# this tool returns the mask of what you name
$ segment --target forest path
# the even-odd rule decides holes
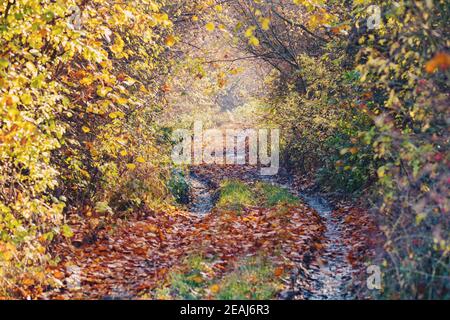
[[[324,197],[318,194],[304,192],[296,188],[286,177],[278,176],[260,176],[256,168],[249,167],[238,170],[232,166],[218,168],[197,166],[188,179],[192,187],[192,202],[189,210],[195,215],[202,217],[212,213],[208,210],[214,208],[214,186],[220,185],[224,180],[235,179],[251,184],[262,182],[277,186],[285,189],[300,199],[308,206],[308,210],[318,212],[325,227],[323,235],[323,249],[317,257],[308,257],[291,273],[291,279],[296,279],[296,285],[280,295],[281,298],[290,299],[296,298],[314,300],[337,300],[350,299],[351,295],[348,291],[355,270],[347,257],[350,251],[344,239],[343,229],[345,222],[342,218],[333,216],[333,207]],[[219,177],[216,172],[220,172]]]
[[[374,224],[364,210],[340,204],[335,209],[321,195],[305,192],[301,182],[283,175],[263,177],[257,167],[241,165],[228,166],[210,165],[192,166],[187,180],[191,186],[192,200],[186,210],[180,207],[139,211],[113,224],[93,226],[84,219],[77,219],[69,223],[75,234],[71,241],[58,244],[55,248],[55,254],[62,260],[48,271],[61,281],[59,285],[42,294],[42,299],[222,299],[228,297],[212,291],[230,287],[229,281],[243,270],[249,261],[263,272],[247,279],[247,289],[233,298],[244,299],[257,299],[262,297],[254,292],[267,287],[265,299],[338,300],[354,298],[353,292],[365,287],[365,261],[369,259],[373,244]],[[241,212],[222,208],[217,201],[221,196],[220,191],[224,181],[239,181],[253,190],[266,186],[274,186],[286,194],[299,198],[293,203],[283,202],[269,206],[263,203],[256,192],[252,204],[243,206]],[[174,283],[173,279],[184,279],[181,288],[192,284],[191,275],[195,273],[195,286],[180,296],[180,283]],[[196,266],[188,263],[194,257],[202,257],[202,262]],[[199,265],[206,270],[195,270]],[[271,269],[264,267],[267,262]]]

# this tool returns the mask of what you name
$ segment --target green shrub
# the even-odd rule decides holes
[[[190,200],[190,187],[183,172],[179,170],[174,170],[168,183],[168,187],[171,193],[174,197],[177,202],[181,204],[188,204]]]
[[[329,155],[325,160],[324,165],[317,171],[316,176],[317,184],[324,188],[349,194],[356,194],[364,190],[368,185],[370,181],[376,177],[376,163],[374,160],[372,148],[369,146],[361,144],[355,133],[349,132],[340,132],[335,135],[327,139],[325,144]]]

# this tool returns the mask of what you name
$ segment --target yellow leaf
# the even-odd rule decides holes
[[[197,275],[197,276],[192,277],[191,280],[198,284],[202,283],[204,280],[201,276]]]
[[[90,76],[86,77],[80,80],[80,84],[83,85],[89,86],[90,85],[94,82],[94,78]]]
[[[0,257],[2,257],[4,261],[10,261],[12,260],[14,256],[12,252],[10,251],[3,251],[5,252],[0,252]]]
[[[253,32],[255,31],[256,27],[253,26],[253,27],[246,28],[248,29],[245,31],[245,35],[247,38],[251,38],[249,37],[253,36]]]
[[[114,120],[114,119],[121,118],[122,118],[126,115],[122,112],[118,111],[119,112],[113,112],[109,114],[109,117]]]
[[[215,30],[215,26],[214,23],[210,22],[208,23],[207,23],[205,27],[206,29],[207,30],[211,32]]]
[[[28,278],[26,278],[22,280],[22,284],[27,287],[34,285],[35,283],[34,279]]]
[[[90,128],[89,128],[85,126],[84,127],[83,125],[82,130],[84,133],[89,133],[91,131]]]
[[[109,94],[108,93],[112,91],[112,88],[99,86],[97,89],[97,94],[101,97],[105,97]]]
[[[385,167],[380,167],[377,171],[377,175],[378,173],[379,178],[383,178],[385,176],[386,170],[385,172]]]
[[[82,170],[81,168],[80,172],[83,176],[89,179],[90,178],[90,174],[85,170]]]
[[[136,169],[136,165],[132,163],[130,163],[125,166],[130,170],[131,170],[131,171]]]
[[[250,36],[249,43],[250,45],[255,46],[259,46],[260,42],[259,43],[259,39],[254,36],[252,36],[251,38]]]
[[[265,30],[269,30],[270,26],[270,19],[268,18],[264,18],[263,20],[262,18],[261,25],[262,29]]]
[[[30,105],[33,101],[33,99],[31,95],[27,93],[23,94],[20,98],[20,99],[24,105]]]
[[[124,105],[128,103],[128,99],[120,97],[116,99],[116,102],[119,104]]]
[[[176,38],[172,35],[169,35],[166,39],[165,44],[170,47],[174,46],[176,42]]]
[[[20,99],[15,95],[7,95],[5,98],[6,105],[11,106],[15,106],[18,102],[19,104]]]
[[[145,163],[146,162],[144,158],[143,157],[139,157],[135,160],[139,163]]]
[[[4,59],[0,58],[0,67],[3,68],[7,68],[9,65],[9,61]]]
[[[211,293],[215,294],[219,292],[220,290],[220,286],[216,284],[214,286],[213,284],[210,288]]]
[[[147,88],[143,85],[141,85],[139,89],[140,91],[144,93],[148,93],[148,92]]]

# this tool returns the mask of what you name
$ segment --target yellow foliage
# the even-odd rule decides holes
[[[30,275],[25,282],[36,285],[46,280],[31,275],[40,272],[51,258],[44,247],[35,245],[43,238],[49,244],[59,233],[69,238],[72,234],[69,227],[62,224],[66,198],[53,196],[55,189],[65,186],[64,195],[76,190],[86,191],[88,185],[102,183],[91,170],[99,170],[105,177],[114,175],[118,168],[135,169],[136,165],[124,163],[113,157],[119,153],[124,157],[128,154],[125,148],[134,154],[154,151],[154,132],[145,128],[146,119],[137,124],[131,115],[141,110],[144,99],[151,94],[149,83],[140,70],[150,73],[157,67],[159,55],[176,42],[171,29],[173,24],[167,13],[160,10],[166,2],[161,0],[116,2],[108,0],[87,1],[80,10],[83,14],[78,16],[72,11],[80,2],[75,0],[57,1],[45,0],[39,1],[17,0],[13,2],[4,1],[0,3],[1,25],[6,24],[8,28],[0,30],[0,117],[2,121],[0,132],[0,229],[2,236],[0,262],[0,295],[8,294],[9,286],[17,276],[25,272]],[[145,147],[136,139],[149,142]],[[134,58],[136,62],[130,64],[126,59]],[[115,72],[126,69],[128,74]],[[116,163],[108,162],[112,157]]]
[[[206,30],[211,32],[215,30],[215,24],[211,22],[207,23],[205,26]]]

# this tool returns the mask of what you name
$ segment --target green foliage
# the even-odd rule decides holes
[[[168,285],[155,291],[155,296],[160,299],[191,300],[211,299],[224,300],[263,300],[274,299],[280,287],[279,279],[274,277],[275,271],[274,265],[260,257],[240,259],[236,262],[235,267],[228,272],[224,276],[216,275],[211,268],[211,262],[204,259],[200,256],[192,256],[187,259],[184,266],[185,272],[172,272],[169,276]]]
[[[238,267],[234,271],[223,278],[218,285],[220,289],[214,297],[220,300],[267,300],[274,299],[279,289],[279,284],[274,276],[275,272],[273,265],[260,258],[250,258],[239,261]]]
[[[258,204],[269,208],[274,207],[280,205],[294,205],[299,203],[299,199],[293,195],[290,191],[286,189],[272,184],[259,182],[255,187],[255,192],[258,199]]]
[[[169,275],[169,283],[168,287],[158,290],[156,294],[160,297],[167,297],[168,295],[177,300],[195,300],[200,299],[200,292],[205,289],[205,288],[208,283],[205,283],[206,280],[202,274],[209,269],[208,265],[201,256],[190,256],[185,263],[188,271],[184,273],[180,272],[174,272]]]
[[[260,206],[268,208],[279,206],[293,205],[298,204],[299,199],[290,193],[290,191],[284,188],[269,183],[259,182],[254,185],[249,185],[237,180],[228,180],[223,182],[219,191],[220,195],[216,208],[240,212],[246,207],[257,204]]]
[[[181,204],[188,204],[190,199],[190,188],[189,184],[186,180],[185,176],[183,172],[179,170],[173,170],[172,173],[171,177],[168,183],[168,187],[171,193],[175,198],[176,201]]]
[[[253,193],[250,187],[244,183],[239,181],[233,180],[231,181],[229,180],[222,183],[219,191],[220,195],[217,205],[218,208],[241,212],[246,206],[250,206],[255,204],[255,198]]]
[[[360,194],[369,186],[376,174],[376,166],[373,158],[372,149],[366,145],[360,144],[356,134],[351,132],[345,132],[342,130],[331,137],[325,142],[325,146],[329,151],[328,155],[324,162],[324,164],[316,173],[317,184],[331,191],[338,191],[343,193],[356,195]]]

